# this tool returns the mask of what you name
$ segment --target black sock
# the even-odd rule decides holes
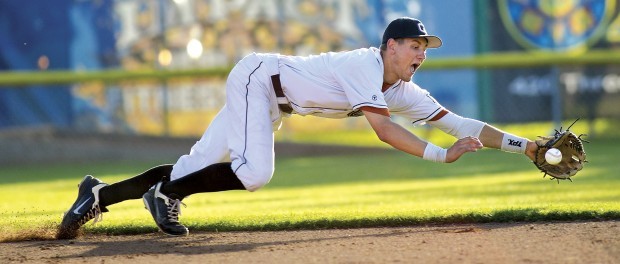
[[[100,202],[100,206],[103,207],[131,199],[137,199],[142,198],[143,194],[149,190],[149,188],[163,180],[168,180],[173,166],[172,164],[167,164],[154,167],[144,172],[126,180],[109,185],[100,189],[99,196]]]
[[[171,198],[181,199],[195,193],[224,191],[229,190],[245,190],[245,188],[234,172],[232,170],[230,161],[225,163],[221,163],[213,164],[179,179],[162,184],[160,191]]]

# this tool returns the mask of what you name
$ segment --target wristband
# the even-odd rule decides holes
[[[445,163],[446,159],[447,151],[447,149],[442,148],[435,145],[429,142],[428,142],[423,155],[423,159],[436,162]]]
[[[502,140],[501,146],[501,150],[508,152],[524,154],[525,152],[528,140],[524,138],[513,135],[508,133],[504,133]]]

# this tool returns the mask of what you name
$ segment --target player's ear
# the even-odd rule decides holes
[[[389,40],[388,38],[387,44],[386,42],[387,48],[390,51],[395,51],[395,48],[397,44],[397,41],[395,39],[391,38]]]

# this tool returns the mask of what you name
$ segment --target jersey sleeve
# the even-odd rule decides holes
[[[383,67],[381,63],[372,52],[357,51],[359,52],[348,53],[339,58],[334,69],[334,79],[340,84],[346,95],[350,104],[354,110],[358,109],[363,106],[378,108],[389,108],[381,91],[383,76]]]
[[[392,114],[406,118],[411,121],[413,125],[422,125],[426,122],[445,114],[448,111],[434,98],[430,94],[427,90],[421,88],[412,82],[403,82],[398,86],[388,90],[385,96]]]

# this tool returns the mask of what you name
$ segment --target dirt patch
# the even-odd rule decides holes
[[[241,263],[457,263],[620,263],[620,221],[604,221],[600,222],[519,223],[504,223],[426,226],[410,227],[266,232],[202,232],[192,233],[187,237],[169,237],[159,233],[143,235],[121,236],[87,235],[74,240],[17,242],[0,244],[0,263]]]

